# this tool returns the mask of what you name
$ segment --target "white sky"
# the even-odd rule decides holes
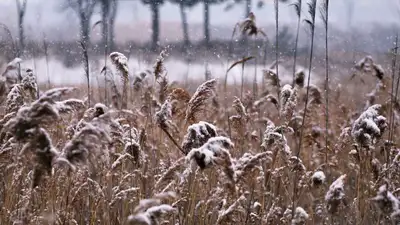
[[[77,20],[72,12],[64,12],[60,10],[60,6],[64,0],[28,0],[28,9],[26,19],[26,26],[35,31],[39,29],[48,28],[64,30],[73,27],[77,27]],[[371,22],[384,24],[393,23],[397,23],[400,21],[399,4],[400,0],[353,0],[356,2],[353,23],[361,27]],[[148,24],[151,20],[151,14],[147,7],[141,4],[139,0],[124,0],[120,2],[117,23],[130,25],[138,23]],[[215,26],[225,25],[231,27],[243,16],[244,8],[242,4],[236,5],[231,11],[227,12],[223,11],[225,4],[211,6],[211,24]],[[16,7],[15,0],[0,0],[0,22],[4,23],[13,30],[16,28]],[[347,23],[346,18],[345,1],[351,0],[331,0],[330,21],[335,24],[344,27]],[[167,23],[171,26],[175,26],[179,27],[180,16],[178,6],[168,3],[162,5],[161,14],[161,23]],[[264,9],[255,9],[254,11],[257,17],[257,22],[262,25],[273,23],[274,19],[273,4],[273,0],[264,0],[266,3]],[[188,11],[188,18],[191,25],[195,24],[201,25],[203,18],[203,5],[199,4]],[[283,22],[293,22],[296,18],[292,7],[287,4],[281,4],[281,9],[280,20]],[[303,3],[304,7],[303,11],[308,12]]]

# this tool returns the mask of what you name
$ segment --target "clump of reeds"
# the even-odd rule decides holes
[[[21,82],[14,85],[11,90],[8,94],[6,100],[6,113],[16,112],[22,106],[28,104],[37,98],[37,85],[35,76],[33,74],[32,70],[28,69],[25,76],[24,77]]]
[[[101,158],[103,162],[108,163],[108,159],[109,155],[107,147],[112,140],[109,134],[109,129],[111,123],[111,118],[109,114],[105,114],[95,118],[89,122],[83,122],[82,127],[77,133],[75,133],[71,140],[67,142],[62,151],[62,156],[67,160],[73,165],[86,164],[92,159],[96,159],[97,163],[91,162],[92,166],[97,164]]]
[[[37,100],[28,106],[22,107],[17,112],[15,117],[9,120],[5,125],[6,131],[13,135],[16,140],[23,140],[30,135],[26,133],[31,129],[38,128],[42,124],[47,124],[51,123],[55,120],[59,120],[59,113],[56,106],[56,102],[61,96],[66,94],[72,91],[72,88],[56,88],[50,90],[46,92]]]

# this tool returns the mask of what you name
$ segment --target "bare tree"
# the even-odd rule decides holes
[[[159,23],[160,17],[160,8],[161,6],[164,2],[164,0],[142,0],[143,4],[146,4],[150,6],[150,8],[152,15],[152,31],[151,48],[153,51],[157,50],[157,49],[159,45],[160,27]]]
[[[80,40],[83,44],[88,45],[90,42],[90,30],[91,18],[93,14],[94,8],[96,4],[96,0],[67,0],[68,7],[75,11],[79,19],[80,27]]]
[[[25,42],[24,41],[25,37],[24,34],[24,30],[23,23],[26,11],[27,1],[28,0],[22,0],[22,3],[21,0],[16,0],[17,10],[18,16],[18,20],[19,38],[19,44],[18,51],[17,55],[20,56],[24,50],[25,46]]]
[[[97,0],[100,4],[102,20],[101,19],[102,29],[102,43],[105,49],[105,55],[107,55],[111,52],[114,47],[114,30],[115,18],[117,14],[117,10],[118,4],[117,0]]]
[[[188,27],[187,14],[186,9],[194,6],[198,3],[199,3],[200,0],[170,0],[171,2],[179,5],[181,18],[183,34],[184,45],[186,49],[187,48],[190,46],[189,31]]]
[[[112,52],[114,50],[115,32],[114,34],[115,28],[114,30],[115,24],[115,19],[117,14],[118,8],[118,1],[116,0],[111,0],[111,8],[110,17],[109,28],[109,32],[110,48]]]
[[[94,8],[96,4],[96,0],[67,0],[68,6],[70,8],[76,12],[79,18],[80,28],[80,43],[82,50],[82,61],[84,65],[85,76],[87,81],[88,101],[89,107],[91,102],[90,78],[90,72],[88,54],[88,49],[90,42],[90,30],[91,18],[93,14]]]

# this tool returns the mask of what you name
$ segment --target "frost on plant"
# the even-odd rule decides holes
[[[371,199],[382,213],[386,215],[390,216],[394,224],[398,224],[400,221],[400,203],[399,199],[392,194],[388,189],[388,184],[383,184],[379,189],[377,195],[373,198]]]
[[[25,76],[20,83],[14,85],[11,90],[8,94],[6,100],[6,111],[7,113],[14,112],[18,111],[19,108],[24,105],[28,104],[36,99],[37,91],[37,86],[35,77],[33,74],[32,70],[28,69]]]
[[[96,160],[96,164],[102,157],[104,162],[108,163],[108,154],[107,145],[112,141],[109,134],[110,124],[113,122],[109,114],[104,114],[94,119],[90,122],[83,122],[83,128],[79,130],[65,146],[62,152],[63,157],[67,159],[70,163],[74,165],[81,164],[86,164],[91,159]]]
[[[44,93],[39,99],[34,102],[29,106],[21,107],[18,111],[15,117],[9,120],[5,125],[6,130],[16,138],[16,140],[23,140],[28,136],[27,131],[31,129],[38,128],[40,124],[51,123],[59,119],[59,114],[56,102],[61,96],[66,94],[72,90],[71,88],[55,88],[57,89],[52,89]]]
[[[297,93],[296,89],[287,84],[283,86],[280,92],[280,104],[281,108],[280,110],[281,116],[287,120],[288,122],[292,117],[294,112],[297,104]]]
[[[309,216],[306,211],[302,208],[301,207],[297,207],[295,210],[294,218],[292,220],[291,224],[294,225],[302,225],[306,224],[307,220],[308,220]]]
[[[382,106],[377,104],[370,107],[359,116],[359,117],[353,124],[351,133],[356,142],[363,147],[368,147],[372,145],[375,141],[381,137],[387,126],[386,118],[380,115],[379,111]]]
[[[312,175],[311,180],[312,178],[312,184],[315,186],[321,185],[321,184],[325,183],[326,177],[323,171],[317,171]]]
[[[217,136],[217,130],[215,126],[209,123],[202,121],[198,122],[200,123],[193,124],[189,126],[187,130],[187,134],[184,137],[184,139],[182,144],[182,148],[187,155],[192,149],[201,147],[204,144],[211,138]]]
[[[159,224],[163,216],[170,213],[176,213],[177,209],[172,206],[168,204],[161,203],[166,200],[176,198],[176,194],[173,192],[166,192],[158,194],[152,198],[148,199],[144,199],[140,201],[138,206],[135,207],[133,214],[128,217],[128,224],[137,225],[155,225]]]
[[[204,169],[209,167],[213,165],[231,166],[231,157],[229,151],[234,145],[229,138],[221,137],[212,137],[202,146],[200,148],[192,149],[186,157],[190,160],[194,160],[200,168]]]
[[[264,133],[262,145],[265,149],[270,150],[271,148],[276,149],[282,153],[284,157],[284,158],[288,159],[292,153],[291,152],[290,147],[284,134],[288,132],[293,132],[292,128],[287,127],[279,126],[276,127],[273,123],[270,123],[267,127]]]
[[[346,176],[347,175],[342,175],[330,185],[329,189],[325,196],[325,200],[327,204],[327,208],[329,213],[333,214],[337,212],[339,206],[345,199],[344,184]]]

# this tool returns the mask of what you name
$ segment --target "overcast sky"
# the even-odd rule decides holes
[[[34,31],[41,29],[47,30],[52,29],[66,29],[77,26],[77,19],[71,11],[67,12],[59,10],[63,0],[28,0],[28,6],[26,20],[26,26],[30,29]],[[398,8],[400,0],[352,0],[356,2],[352,23],[361,27],[371,22],[384,24],[397,23],[400,21],[400,14]],[[117,23],[130,25],[135,24],[146,24],[150,23],[151,14],[147,7],[141,4],[139,0],[124,0],[119,3],[119,10],[117,19]],[[211,23],[214,27],[223,25],[232,26],[243,16],[244,8],[242,4],[236,5],[230,12],[223,12],[224,5],[211,6]],[[0,0],[0,22],[4,23],[12,29],[16,29],[16,7],[15,0]],[[331,22],[342,27],[347,26],[346,15],[346,6],[345,2],[351,0],[331,0],[331,5],[330,18]],[[161,13],[161,21],[170,25],[179,27],[180,16],[177,5],[167,3],[162,6]],[[253,9],[257,17],[257,22],[263,25],[274,22],[273,4],[273,0],[264,0],[266,2],[264,9]],[[196,24],[201,25],[203,18],[203,4],[198,5],[189,10],[188,17],[190,25]],[[280,18],[281,22],[293,22],[297,19],[293,12],[293,8],[287,4],[282,4]],[[307,12],[306,7],[302,11]],[[99,10],[97,10],[97,15],[99,14]],[[255,5],[257,3],[253,0]],[[93,20],[95,22],[96,16]]]

